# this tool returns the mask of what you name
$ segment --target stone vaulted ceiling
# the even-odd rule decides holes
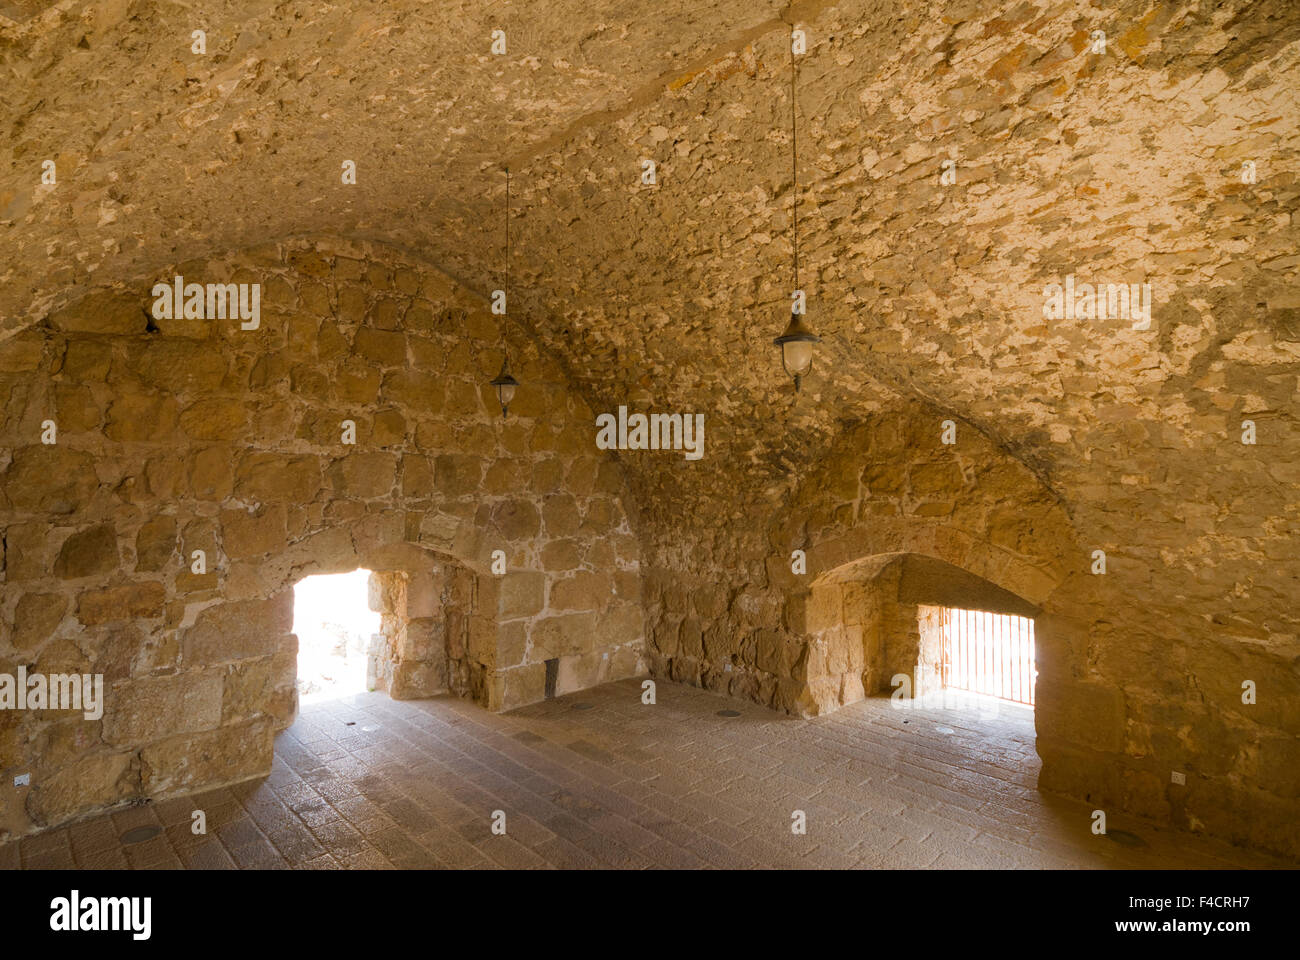
[[[1300,156],[1300,9],[1290,0],[1207,2],[669,2],[222,2],[200,5],[132,0],[49,4],[9,1],[0,10],[0,152],[0,315],[6,335],[99,286],[143,282],[189,258],[295,236],[342,235],[400,245],[484,297],[502,281],[503,164],[511,166],[516,212],[513,317],[563,361],[594,407],[707,413],[706,458],[686,464],[677,453],[625,458],[648,509],[709,519],[746,516],[755,500],[774,500],[832,451],[846,427],[885,407],[912,401],[976,430],[1021,458],[1063,501],[1089,539],[1195,577],[1205,563],[1279,565],[1261,544],[1298,525],[1300,305],[1297,205]],[[796,398],[770,342],[787,320],[790,288],[789,24],[808,32],[798,88],[802,254],[810,321],[824,339],[803,393]],[[1043,287],[1071,273],[1081,282],[1152,284],[1153,322],[1142,332],[1123,320],[1044,320]],[[1236,590],[1245,610],[1252,590],[1276,594],[1295,581],[1294,562]],[[1241,420],[1258,422],[1259,446],[1239,444]],[[56,160],[58,185],[40,186],[42,160]],[[507,31],[507,55],[489,53],[494,28]],[[192,30],[207,30],[207,55],[190,53]],[[342,161],[357,162],[358,184],[340,184]],[[641,184],[642,160],[658,164],[658,184]]]

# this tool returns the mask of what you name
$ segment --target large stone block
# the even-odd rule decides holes
[[[441,609],[441,594],[443,582],[440,572],[412,574],[407,584],[406,615],[413,620],[431,618],[437,616]]]
[[[1118,688],[1098,684],[1046,679],[1039,676],[1035,692],[1037,728],[1040,736],[1105,752],[1117,753],[1122,749],[1124,738],[1124,695]]]
[[[487,666],[494,666],[497,643],[497,623],[489,617],[473,616],[468,618],[467,651],[471,659]]]
[[[647,667],[643,644],[629,644],[610,650],[608,680],[612,681],[632,677],[645,675]]]
[[[233,492],[234,484],[234,467],[232,461],[231,451],[218,447],[207,447],[192,454],[185,465],[185,478],[189,489],[195,497],[201,500],[223,500]]]
[[[160,570],[171,560],[176,548],[177,526],[175,517],[163,515],[153,518],[142,525],[136,536],[136,567],[137,571],[154,572]]]
[[[756,634],[756,663],[759,669],[768,673],[783,677],[790,676],[795,657],[791,651],[791,644],[783,632],[775,628],[770,627],[759,629]]]
[[[173,737],[147,746],[140,751],[141,769],[141,786],[146,795],[158,797],[231,784],[269,774],[272,765],[274,724],[270,719],[260,719],[248,723],[201,733]]]
[[[500,704],[493,706],[494,709],[509,710],[542,700],[545,696],[545,682],[546,672],[544,664],[536,663],[512,668],[503,672],[503,687]]]
[[[65,541],[55,562],[54,574],[62,579],[73,579],[99,575],[113,571],[120,565],[116,531],[112,524],[101,524],[73,534]]]
[[[819,632],[840,626],[843,622],[843,586],[838,583],[829,583],[814,588],[809,595],[805,609],[806,615],[805,629],[811,633]]]
[[[239,399],[213,398],[192,403],[181,412],[181,428],[186,434],[199,440],[238,440],[248,429],[248,408]]]
[[[574,496],[566,493],[547,496],[543,503],[542,515],[547,537],[551,539],[570,537],[578,533],[580,525],[580,516]]]
[[[681,623],[679,634],[679,647],[681,655],[694,660],[700,660],[704,659],[703,636],[704,625],[696,617],[686,617]]]
[[[1035,745],[1042,761],[1038,782],[1039,790],[1083,799],[1086,802],[1100,804],[1117,803],[1121,794],[1120,779],[1121,769],[1114,756],[1073,749],[1067,744],[1044,738],[1041,729]]]
[[[122,802],[137,795],[133,753],[92,753],[42,778],[34,779],[26,807],[34,823],[40,827],[60,824],[90,811],[100,810]]]
[[[536,537],[540,530],[540,520],[536,507],[526,500],[515,499],[501,502],[493,506],[491,515],[493,526],[506,541],[530,540]]]
[[[498,608],[501,619],[506,620],[517,618],[534,616],[542,611],[544,603],[545,575],[537,572],[521,571],[508,573],[500,580],[498,592]]]
[[[145,306],[137,296],[129,292],[106,291],[89,294],[70,306],[50,314],[49,323],[54,329],[72,333],[112,334],[123,335],[142,334],[146,332],[149,318]]]
[[[59,444],[47,445],[39,444],[14,450],[12,461],[0,479],[11,505],[17,509],[59,515],[72,513],[89,502],[98,485],[94,459],[88,453],[71,450]]]
[[[420,370],[398,369],[388,371],[382,379],[381,396],[388,401],[401,404],[423,416],[437,415],[443,411],[445,386],[441,378]]]
[[[139,678],[116,685],[109,691],[104,715],[103,736],[106,742],[121,746],[136,746],[179,734],[194,733],[217,728],[222,718],[223,679],[220,671],[187,671],[169,676]]]
[[[170,438],[178,423],[178,403],[172,396],[153,393],[127,393],[119,396],[109,407],[104,434],[110,440],[116,442],[151,441],[164,441]]]
[[[1294,799],[1300,798],[1300,737],[1293,734],[1288,736],[1270,737],[1259,742],[1259,756],[1258,765],[1259,777],[1258,786],[1282,798]]]
[[[397,459],[394,455],[386,453],[356,451],[337,461],[330,467],[330,476],[335,492],[348,497],[371,498],[385,496],[391,492],[396,481]]]
[[[554,611],[569,610],[601,610],[613,599],[613,586],[612,579],[608,573],[580,571],[570,577],[551,581],[548,608]]]
[[[34,371],[39,367],[44,354],[45,340],[40,335],[14,337],[0,343],[0,373],[20,373]]]
[[[12,640],[14,647],[19,650],[33,649],[50,636],[61,621],[67,609],[68,603],[64,595],[52,593],[28,593],[20,599],[15,609]]]
[[[321,466],[316,456],[290,456],[260,452],[247,454],[240,459],[236,477],[235,491],[241,498],[259,502],[283,500],[306,504],[314,499],[321,486]]]
[[[445,656],[445,624],[441,619],[429,618],[407,620],[397,646],[397,656],[403,660],[427,661]]]
[[[388,689],[389,695],[394,699],[401,700],[426,698],[447,691],[447,682],[445,662],[398,661],[394,666]]]
[[[223,676],[220,715],[220,723],[225,726],[246,722],[264,713],[269,713],[276,690],[284,685],[277,663],[277,656],[244,661],[227,665]]]
[[[220,351],[213,350],[207,343],[194,343],[167,337],[152,339],[130,352],[135,373],[146,383],[173,395],[192,395],[209,393],[220,388],[227,372],[227,361]]]
[[[609,679],[609,655],[607,651],[577,656],[563,657],[559,659],[555,689],[556,695],[562,695],[595,686]]]
[[[353,347],[354,355],[382,366],[405,367],[407,359],[406,338],[402,333],[398,332],[373,329],[368,327],[361,327],[356,331]]]
[[[477,457],[449,454],[436,457],[434,474],[436,488],[443,496],[454,498],[477,492],[481,482],[483,471],[483,461]]]
[[[577,539],[564,539],[550,541],[543,546],[541,553],[542,568],[548,572],[564,572],[576,569],[581,563],[582,556],[581,549],[581,541]]]
[[[496,664],[500,669],[516,666],[524,662],[527,646],[528,624],[520,619],[499,624],[497,628],[497,645]]]
[[[8,525],[4,530],[4,536],[0,540],[0,568],[4,572],[6,582],[11,583],[40,579],[49,574],[49,552],[47,545],[52,526],[44,522]]]
[[[593,612],[546,617],[534,623],[530,633],[531,650],[529,660],[535,663],[557,657],[591,652],[597,634],[599,621]]]
[[[279,503],[264,506],[252,512],[245,510],[223,510],[220,515],[222,531],[222,544],[224,555],[236,560],[280,552],[285,548],[287,541],[286,523],[287,517],[285,505]]]
[[[162,616],[166,595],[165,586],[153,580],[86,592],[81,595],[78,606],[78,618],[87,626],[132,618],[154,618]]]
[[[200,611],[193,626],[183,632],[181,645],[184,665],[191,667],[264,657],[274,654],[283,642],[283,637],[291,633],[293,618],[292,591],[285,591],[271,599],[223,602]]]
[[[644,611],[640,604],[628,601],[616,601],[598,618],[599,632],[595,642],[595,646],[611,646],[643,641],[644,637],[645,625]]]

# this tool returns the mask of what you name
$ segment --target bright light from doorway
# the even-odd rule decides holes
[[[973,610],[943,608],[942,682],[944,686],[1032,706],[1037,675],[1034,639],[1034,621],[1030,618]]]
[[[380,631],[381,614],[368,609],[368,585],[370,570],[357,570],[347,574],[308,576],[295,585],[294,619],[293,632],[297,635],[299,644],[297,677],[300,703],[341,698],[367,690],[367,662],[372,636]]]

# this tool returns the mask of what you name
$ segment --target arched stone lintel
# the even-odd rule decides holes
[[[836,537],[816,544],[807,549],[808,574],[802,576],[791,573],[788,556],[778,557],[769,566],[773,585],[786,591],[788,596],[807,595],[816,584],[828,581],[846,566],[872,558],[888,558],[910,553],[943,561],[982,578],[1038,607],[1042,607],[1063,579],[1047,562],[1040,566],[951,526],[884,519],[874,519]]]

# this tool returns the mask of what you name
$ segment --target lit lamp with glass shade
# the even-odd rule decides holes
[[[508,417],[508,406],[514,396],[519,382],[510,374],[507,356],[503,361],[501,372],[490,382],[496,390],[502,409],[503,418]]]
[[[822,342],[805,323],[801,314],[792,310],[790,322],[781,336],[775,337],[773,343],[781,347],[783,366],[787,374],[793,378],[796,392],[800,389],[801,379],[810,372],[813,360],[813,344]]]

